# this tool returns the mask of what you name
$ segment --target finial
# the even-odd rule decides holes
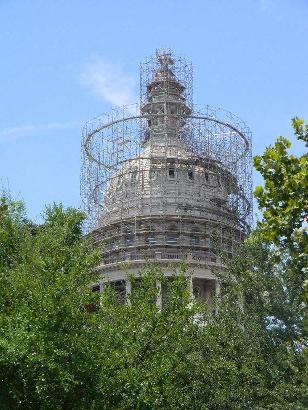
[[[168,51],[156,51],[156,57],[160,65],[160,67],[157,71],[155,76],[156,80],[163,80],[174,78],[174,74],[171,69],[170,66],[174,65],[174,60],[173,60],[171,51],[170,50]]]
[[[168,68],[169,65],[173,65],[174,64],[174,60],[172,58],[172,54],[170,50],[168,51],[160,51],[162,52],[156,51],[156,55],[159,62],[164,68]]]

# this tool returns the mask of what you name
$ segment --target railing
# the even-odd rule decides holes
[[[128,252],[124,254],[121,254],[104,257],[102,266],[116,263],[120,262],[141,261],[153,260],[158,261],[171,260],[176,261],[180,261],[184,260],[194,262],[200,262],[214,264],[220,263],[217,257],[209,255],[202,253],[192,252],[194,253],[186,253],[174,252],[160,251],[152,252],[146,251],[140,252]]]

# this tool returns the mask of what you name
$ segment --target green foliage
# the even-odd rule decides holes
[[[102,361],[104,368],[100,380],[104,396],[99,408],[110,409],[135,409],[170,408],[171,404],[178,404],[180,408],[193,408],[191,404],[187,407],[179,399],[178,394],[190,388],[182,384],[183,391],[176,388],[176,384],[182,382],[177,379],[180,370],[184,365],[186,356],[193,350],[196,327],[192,319],[198,308],[192,305],[189,298],[187,280],[182,273],[169,284],[157,268],[152,267],[137,280],[132,280],[133,291],[127,304],[118,305],[111,290],[104,292],[102,298],[101,307],[97,315],[101,327],[100,346],[102,346]],[[156,285],[158,280],[164,285],[169,285],[169,297],[167,306],[161,311],[155,302],[158,292]]]
[[[273,147],[268,147],[263,155],[254,158],[255,167],[260,172],[264,179],[264,187],[256,187],[255,194],[263,214],[263,219],[259,224],[258,228],[264,240],[275,244],[288,262],[289,279],[297,286],[296,291],[298,295],[298,287],[302,287],[302,296],[308,303],[308,285],[307,280],[308,268],[308,233],[307,229],[308,201],[308,157],[307,153],[297,157],[288,153],[291,143],[286,139],[280,136]],[[293,121],[294,132],[298,139],[308,143],[308,125],[304,125],[304,121],[296,117]]]
[[[184,265],[173,281],[168,281],[156,266],[148,266],[139,279],[132,277],[132,293],[125,303],[119,303],[113,289],[106,287],[103,293],[91,292],[90,285],[98,280],[95,268],[99,261],[99,254],[82,234],[83,213],[54,205],[45,211],[43,224],[37,226],[27,219],[23,204],[3,196],[0,201],[0,409],[176,409],[207,410],[244,409],[303,410],[308,407],[308,389],[307,320],[304,287],[306,277],[307,235],[305,231],[305,217],[307,208],[307,154],[299,157],[289,154],[290,142],[280,137],[274,146],[266,149],[264,155],[255,158],[255,165],[264,178],[264,187],[257,187],[255,193],[264,217],[257,229],[239,249],[232,261],[226,260],[227,270],[219,274],[223,287],[222,296],[211,304],[200,304],[190,298],[189,276]],[[308,128],[302,120],[294,119],[293,124],[297,137],[307,143]],[[158,281],[166,290],[168,298],[162,311],[157,305]]]
[[[264,178],[264,187],[258,187],[254,191],[264,218],[258,223],[257,235],[263,246],[267,245],[270,251],[268,256],[265,260],[272,260],[272,266],[266,270],[270,276],[263,281],[258,273],[257,278],[259,287],[262,283],[267,287],[268,303],[271,308],[266,317],[272,320],[271,325],[275,332],[275,337],[279,336],[280,344],[285,350],[286,366],[290,373],[296,371],[302,379],[301,385],[305,386],[307,395],[307,377],[304,381],[304,375],[308,373],[307,361],[308,327],[307,309],[308,295],[308,234],[307,228],[308,194],[308,157],[307,152],[298,157],[289,153],[292,144],[284,137],[279,137],[274,146],[266,148],[264,154],[253,159],[256,168]],[[296,118],[292,122],[295,135],[308,146],[308,127],[302,119]],[[243,291],[248,289],[245,284]]]
[[[46,210],[44,223],[38,227],[32,224],[25,218],[23,204],[10,201],[6,198],[2,198],[1,205],[0,233],[1,243],[0,296],[0,408],[63,408],[72,402],[81,403],[91,397],[95,387],[90,373],[96,370],[90,352],[94,343],[90,319],[84,307],[93,297],[89,290],[89,283],[93,278],[93,267],[98,261],[97,255],[82,238],[81,223],[84,216],[79,212],[71,209],[65,210],[60,206],[55,206]]]
[[[304,120],[297,117],[295,117],[292,121],[293,126],[295,133],[299,140],[301,140],[305,142],[306,143],[306,147],[308,147],[308,125],[304,123]]]
[[[5,246],[5,258],[1,259],[0,294],[0,408],[53,409],[240,409],[304,409],[306,404],[303,377],[303,362],[300,358],[301,350],[289,336],[288,301],[281,278],[272,274],[278,259],[258,237],[252,237],[241,249],[242,255],[234,259],[228,273],[221,277],[228,288],[214,305],[201,305],[190,299],[188,279],[185,266],[174,280],[169,283],[156,266],[150,266],[139,278],[132,278],[132,293],[127,303],[119,304],[112,288],[106,288],[103,294],[91,293],[88,285],[97,279],[93,269],[98,262],[98,255],[82,235],[81,227],[83,216],[80,212],[55,206],[46,210],[44,222],[41,226],[32,225],[26,218],[22,205],[3,198],[3,212],[1,222],[2,242]],[[168,299],[163,311],[155,303],[159,291],[157,287],[158,281],[167,289]],[[97,311],[90,313],[88,307],[97,305]],[[10,235],[4,233],[9,229]]]
[[[273,147],[266,148],[265,153],[261,156],[256,156],[254,159],[255,168],[260,172],[264,179],[264,187],[257,186],[254,192],[263,213],[263,221],[258,225],[265,239],[279,245],[284,245],[293,251],[307,251],[307,231],[303,227],[303,223],[307,217],[308,205],[308,156],[306,153],[298,157],[291,155],[288,151],[292,144],[285,138],[279,137]],[[299,140],[308,141],[308,125],[304,125],[304,121],[296,118],[293,121],[294,130]]]

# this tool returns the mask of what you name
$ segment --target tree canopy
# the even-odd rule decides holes
[[[35,224],[28,219],[23,204],[4,195],[0,202],[0,409],[197,409],[208,410],[241,409],[306,409],[308,405],[307,374],[307,269],[307,235],[305,224],[307,205],[307,154],[297,157],[289,153],[290,142],[280,137],[273,147],[268,147],[263,155],[255,158],[255,165],[264,178],[264,187],[256,187],[256,197],[264,217],[231,261],[226,259],[227,272],[216,272],[224,286],[221,296],[211,304],[202,304],[190,298],[187,267],[181,264],[180,274],[168,282],[156,265],[147,265],[139,280],[132,277],[133,291],[125,303],[119,303],[112,288],[108,286],[103,293],[91,292],[91,285],[99,279],[95,269],[100,259],[99,251],[93,248],[89,237],[83,235],[82,226],[85,217],[80,211],[55,205],[45,210],[43,224]],[[168,300],[162,311],[155,302],[158,294],[157,279],[167,287]],[[292,123],[297,137],[307,142],[308,127],[298,118]]]

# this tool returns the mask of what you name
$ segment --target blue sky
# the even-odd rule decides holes
[[[25,200],[31,217],[38,220],[46,204],[61,202],[68,206],[79,206],[80,144],[82,122],[109,110],[111,106],[138,101],[139,63],[158,49],[170,48],[176,53],[192,61],[194,68],[194,103],[218,106],[231,111],[245,121],[253,132],[253,154],[261,153],[267,145],[273,143],[277,135],[284,135],[293,140],[290,119],[296,115],[308,119],[308,0],[157,0],[153,1],[125,0],[0,0],[0,47],[1,53],[0,76],[1,81],[0,114],[0,184],[11,191],[14,196]],[[295,143],[295,153],[302,149]],[[260,178],[255,174],[255,183],[260,183]]]

